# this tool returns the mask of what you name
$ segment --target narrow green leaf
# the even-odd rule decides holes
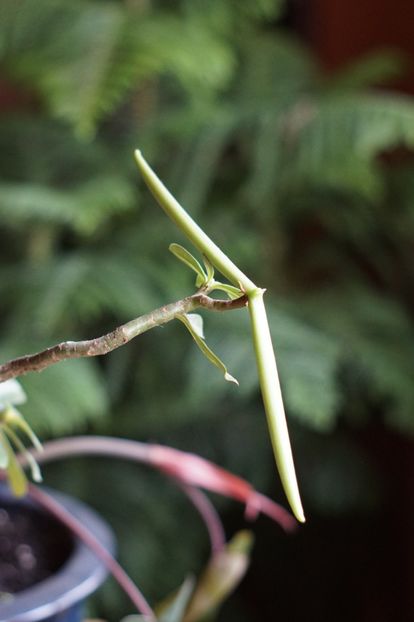
[[[3,442],[3,436],[4,435],[0,434],[0,469],[6,469],[8,465],[9,461],[9,458],[6,446]]]
[[[199,286],[203,285],[207,280],[206,274],[197,259],[186,249],[182,246],[173,242],[169,247],[170,252],[181,261],[190,268],[197,274],[197,278],[196,285]]]
[[[186,318],[190,323],[193,330],[201,339],[205,339],[204,335],[203,322],[203,317],[198,314],[192,313],[190,314],[186,314]]]
[[[27,436],[35,448],[39,451],[44,451],[41,443],[37,436],[18,410],[11,406],[7,408],[5,415],[5,421],[7,424],[19,429]]]
[[[34,458],[24,445],[20,439],[9,425],[4,426],[4,431],[16,448],[26,459],[28,465],[31,471],[32,478],[35,482],[39,483],[43,480],[39,466]]]
[[[24,472],[17,460],[12,447],[8,439],[4,433],[0,432],[3,445],[4,445],[8,455],[8,478],[10,486],[14,494],[19,497],[24,496],[27,491],[27,480]]]
[[[217,355],[209,348],[204,340],[193,327],[192,323],[190,319],[188,319],[188,314],[184,314],[176,317],[186,326],[199,348],[209,361],[219,369],[223,374],[226,381],[232,382],[238,385],[238,381],[234,377],[229,374],[225,365]]]
[[[207,281],[209,282],[213,280],[214,276],[214,268],[207,256],[203,255],[203,262],[206,269],[207,275]]]
[[[212,557],[198,583],[183,622],[201,622],[211,617],[219,608],[226,599],[235,589],[245,574],[249,564],[249,556],[253,540],[252,534],[246,530],[236,534],[225,548]]]
[[[195,581],[192,577],[188,577],[179,589],[173,596],[169,598],[156,609],[157,616],[159,616],[159,622],[183,622],[186,610],[194,590]]]
[[[29,450],[25,449],[24,454],[27,460],[30,470],[33,481],[37,483],[41,483],[43,480],[42,474],[39,466],[32,454],[31,454]]]
[[[235,300],[243,295],[243,292],[238,288],[229,284],[227,284],[219,282],[214,282],[214,283],[213,287],[211,291],[218,290],[225,292],[231,300]]]

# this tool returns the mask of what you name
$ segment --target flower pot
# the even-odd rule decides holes
[[[81,622],[84,601],[103,581],[107,573],[103,565],[89,549],[69,532],[67,528],[38,507],[29,498],[19,499],[14,498],[4,484],[0,484],[0,563],[0,582],[0,622]],[[112,532],[106,523],[89,508],[80,502],[60,493],[47,491],[75,517],[94,534],[97,539],[112,553],[114,547],[114,538]],[[48,545],[42,545],[46,539]],[[6,587],[13,584],[15,588]],[[28,584],[34,580],[33,586]]]

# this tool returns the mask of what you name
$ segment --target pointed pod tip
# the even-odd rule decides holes
[[[298,522],[304,524],[306,521],[299,491],[295,480],[293,492],[290,486],[286,490],[286,485],[284,485],[285,491],[293,514]]]
[[[306,523],[306,520],[302,507],[295,509],[294,514],[297,520],[301,523]]]

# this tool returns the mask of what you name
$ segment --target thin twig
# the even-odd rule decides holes
[[[193,486],[188,485],[184,483],[180,483],[177,479],[173,479],[180,487],[188,497],[203,519],[209,535],[211,548],[212,557],[225,549],[226,541],[224,527],[219,515],[214,506],[206,495],[199,489]]]
[[[222,300],[214,299],[199,291],[192,295],[178,301],[154,310],[147,314],[134,319],[118,327],[109,333],[93,339],[80,341],[65,341],[34,354],[27,355],[8,361],[0,366],[0,382],[21,376],[29,372],[40,371],[61,361],[73,358],[90,357],[103,355],[119,347],[124,345],[137,336],[153,328],[167,323],[183,314],[190,313],[199,307],[214,311],[221,311],[230,310],[246,306],[248,297],[242,296],[234,300]]]

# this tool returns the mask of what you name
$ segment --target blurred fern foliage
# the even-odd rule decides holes
[[[298,469],[305,473],[306,445],[314,434],[333,434],[339,420],[351,425],[380,420],[411,434],[413,427],[413,273],[414,168],[408,154],[414,145],[414,101],[377,88],[399,71],[400,61],[393,53],[381,52],[361,60],[338,76],[326,77],[309,51],[277,22],[284,10],[280,0],[180,0],[174,3],[145,0],[1,0],[0,9],[0,230],[2,235],[0,277],[0,353],[2,361],[64,340],[90,337],[192,291],[191,279],[166,252],[170,241],[182,242],[140,185],[131,154],[138,145],[175,194],[254,280],[268,287],[273,328],[288,413],[296,423]],[[220,317],[206,316],[206,335],[240,382],[240,389],[225,385],[193,347],[180,326],[167,326],[100,360],[71,361],[21,380],[29,397],[23,413],[42,437],[89,429],[174,443],[186,449],[197,450],[252,479],[257,486],[270,486],[274,476],[262,416],[244,312],[240,311]],[[149,498],[152,504],[137,536],[134,521],[119,545],[138,582],[155,598],[176,587],[188,566],[195,566],[204,539],[194,526],[188,550],[179,542],[173,510],[182,507],[170,493],[161,502],[142,473],[137,494],[129,503],[132,514]],[[80,462],[63,473],[51,469],[51,478],[96,501],[117,523],[125,524],[120,508],[134,486],[135,471],[118,466],[110,471],[115,493],[110,503]],[[341,506],[341,487],[316,488],[304,478],[309,503]],[[124,606],[108,591],[103,616],[116,618]],[[357,477],[347,497],[350,505],[361,496]],[[162,544],[171,554],[154,553],[162,533]],[[331,453],[325,468],[339,457]]]

